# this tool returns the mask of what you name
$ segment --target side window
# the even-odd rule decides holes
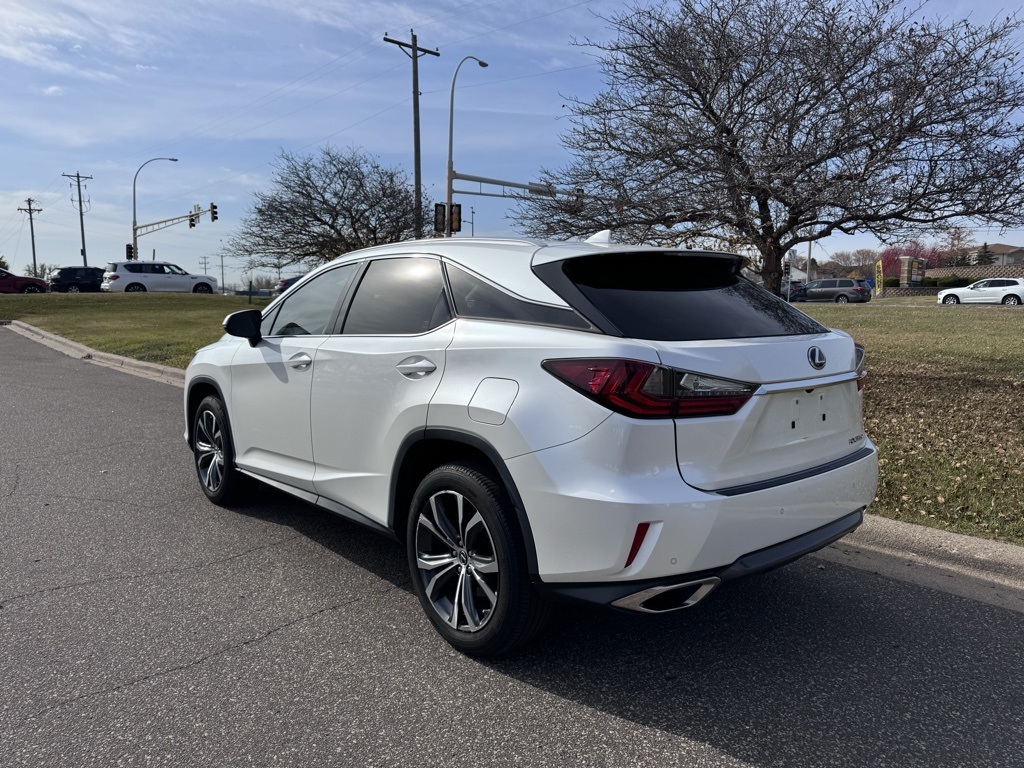
[[[143,264],[143,271],[147,273],[156,274],[162,275],[166,273],[164,266],[160,264]]]
[[[121,265],[121,268],[131,273],[143,273],[143,265],[140,263],[132,263],[130,264],[125,264]]]
[[[328,327],[339,301],[344,295],[358,268],[358,264],[353,263],[336,268],[323,273],[307,283],[294,293],[290,295],[276,312],[264,319],[261,331],[265,332],[270,324],[270,332],[264,335],[271,336],[321,335],[329,331]]]
[[[357,289],[345,322],[343,334],[404,335],[424,333],[449,321],[452,317],[445,291],[440,262],[434,259],[417,257],[384,259],[371,262]]]
[[[591,329],[590,325],[572,310],[532,303],[510,295],[462,269],[449,264],[446,268],[457,315],[462,317],[514,321],[583,329]]]
[[[825,289],[837,287],[837,280],[825,280],[821,282],[820,287]]]
[[[853,287],[855,283],[851,280],[844,280],[838,280],[838,287]]]

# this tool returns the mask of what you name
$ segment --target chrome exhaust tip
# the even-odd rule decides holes
[[[653,587],[613,601],[612,606],[638,612],[656,614],[665,613],[692,607],[705,598],[721,583],[721,579],[714,577],[675,585]]]

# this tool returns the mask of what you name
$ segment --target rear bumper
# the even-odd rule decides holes
[[[797,537],[744,555],[725,567],[670,577],[618,583],[543,583],[538,585],[540,591],[548,597],[565,601],[609,605],[619,608],[647,613],[660,613],[691,607],[708,595],[721,582],[762,573],[783,566],[824,547],[848,534],[862,523],[864,512],[863,507],[839,519]]]

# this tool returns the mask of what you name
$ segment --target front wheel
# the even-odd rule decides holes
[[[1002,300],[1002,304],[1010,306],[1016,306],[1021,304],[1021,300],[1017,295],[1009,294]]]
[[[33,284],[29,284],[24,286],[21,291],[24,294],[41,293],[42,289],[37,285]]]
[[[209,499],[219,505],[229,504],[238,497],[244,477],[234,468],[233,446],[225,408],[218,396],[208,396],[202,400],[193,420],[192,440],[195,466],[202,490]]]
[[[944,297],[942,301],[943,305],[955,305],[959,303],[959,299],[954,295],[949,295]]]
[[[200,283],[195,286],[192,293],[203,294],[211,294],[212,290],[210,285],[204,283]]]
[[[549,604],[535,592],[529,581],[524,550],[514,519],[514,509],[503,488],[481,469],[471,465],[452,464],[437,468],[423,479],[413,499],[407,529],[407,552],[414,588],[430,621],[447,642],[463,653],[481,657],[496,657],[523,647],[537,635],[547,621]]]

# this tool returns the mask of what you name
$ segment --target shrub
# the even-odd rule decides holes
[[[947,277],[939,278],[936,285],[941,288],[951,288],[964,287],[974,282],[975,280],[971,278],[960,277],[955,275],[951,275]]]
[[[938,278],[931,278],[925,277],[922,281],[922,287],[938,287]]]
[[[900,279],[897,277],[884,277],[883,280],[883,288],[896,287],[900,287]]]

